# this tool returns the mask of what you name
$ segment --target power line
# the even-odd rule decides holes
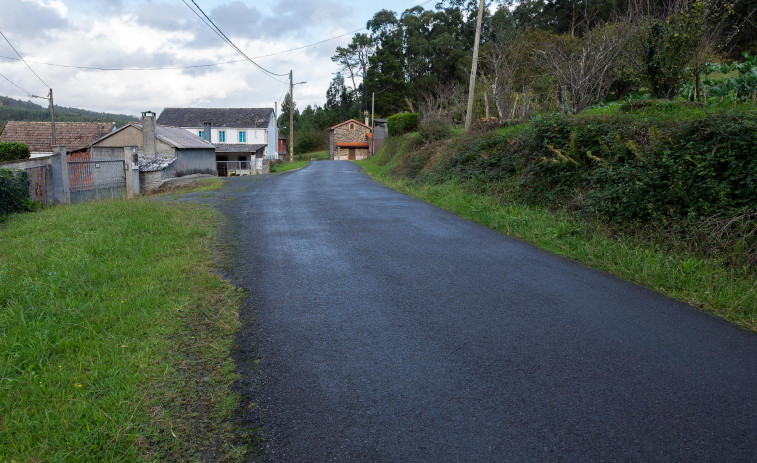
[[[25,62],[49,66],[85,70],[108,71],[149,71],[190,69],[219,66],[247,61],[249,59],[240,59],[211,63],[194,65],[178,66],[156,67],[108,67],[71,65],[28,60]],[[323,43],[352,35],[356,33],[368,29],[364,27],[343,34],[327,38],[311,43],[297,47],[268,54],[255,56],[250,58],[252,60],[279,55],[312,47]],[[20,61],[22,59],[0,55],[0,59],[4,59]],[[422,6],[435,0],[428,0],[415,6]],[[198,13],[187,4],[188,7],[202,20]],[[287,74],[273,74],[281,76],[286,76]],[[203,20],[210,28],[211,26],[207,22]]]
[[[204,64],[181,66],[157,67],[137,68],[133,67],[121,68],[115,68],[91,66],[82,66],[51,63],[28,60],[31,63],[57,67],[78,69],[83,70],[112,71],[146,71],[169,70],[176,70],[198,68],[217,66],[242,62],[247,61],[243,59],[221,62]],[[4,56],[0,56],[0,59],[5,59],[19,61],[21,60],[18,58]]]
[[[18,85],[16,84],[7,77],[4,75],[0,73],[1,78],[2,77],[11,84],[23,92],[30,96],[31,96],[31,93],[22,88]]]
[[[41,78],[31,67],[23,58],[21,55],[12,44],[1,30],[0,29],[0,34],[5,40],[24,63],[29,69],[40,81],[47,88],[49,88],[49,84],[48,86]]]
[[[205,13],[194,0],[190,0],[205,18],[201,17],[187,2],[186,0],[181,1],[191,10],[209,27],[230,46],[252,64],[257,67],[267,75],[273,79],[282,83],[287,83],[273,76],[279,76],[283,77],[289,74],[280,74],[272,72],[261,66],[250,58],[225,35]]]

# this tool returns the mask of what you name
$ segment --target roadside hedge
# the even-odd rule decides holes
[[[555,210],[564,210],[588,220],[598,220],[622,232],[652,228],[683,237],[696,251],[726,256],[737,265],[757,266],[757,109],[705,109],[694,107],[670,111],[669,106],[653,104],[649,107],[627,108],[608,114],[563,115],[558,113],[539,116],[513,130],[503,129],[451,138],[442,144],[425,142],[420,135],[405,137],[415,145],[394,161],[392,174],[426,183],[456,182],[473,192],[500,194],[505,198]]]
[[[11,143],[0,143],[0,162],[26,159],[30,158],[30,151],[27,145],[23,143],[9,142]]]
[[[29,193],[29,181],[28,174],[24,171],[14,171],[7,169],[0,169],[0,217],[11,213],[27,211],[32,205]]]
[[[413,132],[417,130],[419,122],[419,117],[418,113],[401,113],[387,117],[387,125],[389,136],[398,136],[409,132]]]

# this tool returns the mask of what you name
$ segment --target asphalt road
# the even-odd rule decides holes
[[[250,291],[243,318],[249,322],[239,336],[238,364],[245,377],[240,386],[252,404],[247,415],[251,427],[263,426],[266,462],[368,461],[613,462],[757,462],[757,336],[671,299],[515,240],[374,183],[356,164],[337,162],[315,162],[300,171],[272,176],[235,179],[222,190],[219,203],[231,219],[226,236],[238,238],[238,281]]]

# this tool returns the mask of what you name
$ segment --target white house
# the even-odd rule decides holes
[[[263,159],[277,159],[277,151],[278,137],[275,114],[273,108],[165,108],[157,120],[158,124],[182,128],[209,141],[216,146],[216,157],[218,174],[222,176],[251,174],[262,168]]]

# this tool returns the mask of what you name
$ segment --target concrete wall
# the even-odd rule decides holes
[[[115,147],[101,146],[93,146],[91,153],[92,153],[91,158],[93,160],[124,160],[124,146]]]
[[[101,141],[93,145],[93,157],[96,148],[118,148],[122,150],[124,146],[138,146],[139,150],[143,151],[144,147],[142,131],[133,126],[127,126],[122,130]],[[157,154],[163,156],[176,157],[175,148],[157,139],[156,144]],[[119,159],[122,159],[122,155]]]
[[[171,165],[175,166],[175,176],[178,177],[195,174],[204,174],[217,175],[216,164],[216,158],[215,149],[179,149],[177,155],[177,160]]]
[[[175,161],[170,165],[161,171],[145,172],[139,172],[140,188],[141,193],[149,193],[156,190],[164,180],[176,177],[176,163],[179,161]]]

